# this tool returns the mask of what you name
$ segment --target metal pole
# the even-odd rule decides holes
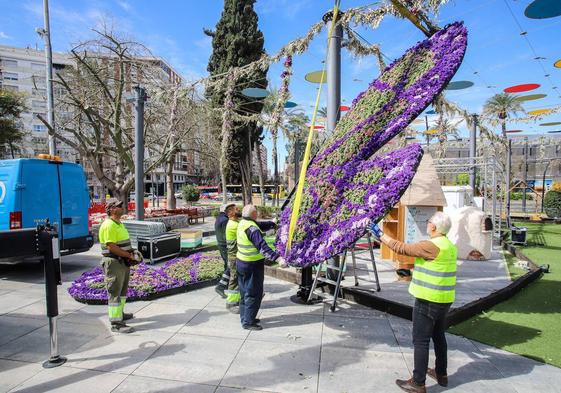
[[[476,195],[476,169],[475,165],[476,147],[477,125],[477,114],[472,114],[473,123],[472,127],[470,131],[470,148],[469,152],[470,156],[470,173],[469,184],[472,190],[473,196],[474,198]]]
[[[341,43],[343,30],[341,25],[337,25],[333,28],[329,50],[329,55],[327,61],[327,131],[332,133],[335,128],[340,116],[341,90]],[[332,10],[323,16],[323,21],[327,24],[328,32],[331,26],[333,15]],[[339,18],[344,14],[339,12]]]
[[[511,173],[511,156],[512,142],[509,138],[507,148],[507,156],[506,179],[506,188],[505,192],[506,204],[506,219],[507,227],[510,228],[510,195]]]
[[[136,220],[144,220],[144,147],[144,104],[146,100],[146,94],[145,89],[139,86],[135,86],[134,89],[136,94],[135,101],[136,116],[135,127],[135,207],[135,216]]]
[[[543,174],[542,181],[542,186],[541,205],[541,213],[545,212],[544,211],[544,206],[545,188],[545,180],[547,171],[551,161],[548,161],[546,164]]]
[[[426,133],[426,141],[427,149],[429,146],[430,137],[428,133],[429,128],[428,123],[428,117],[429,116],[425,115],[425,119]]]
[[[53,84],[52,86],[53,78],[53,73],[52,54],[51,41],[50,28],[49,13],[48,0],[44,0],[44,29],[43,36],[45,43],[46,71],[46,83],[47,105],[47,116],[50,127],[54,130],[55,128],[54,109]],[[56,145],[54,136],[49,131],[48,140],[48,149],[50,155],[56,155]]]
[[[496,168],[496,164],[495,159],[493,159],[492,176],[492,213],[494,229],[495,231],[495,227],[497,224],[497,214],[496,216],[497,208],[497,189]],[[500,218],[499,216],[499,220],[500,222]]]
[[[525,216],[526,213],[526,197],[527,183],[528,161],[528,137],[525,137],[524,162],[524,176],[523,180],[524,186],[522,200],[522,209]]]

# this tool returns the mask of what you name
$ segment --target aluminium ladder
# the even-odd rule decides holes
[[[332,304],[330,308],[331,313],[335,311],[338,297],[341,292],[341,282],[346,266],[346,262],[347,250],[345,250],[342,255],[342,261],[337,265],[329,264],[329,260],[325,261],[318,265],[316,275],[308,298],[308,302],[311,302],[315,290],[320,282],[330,284],[335,286]],[[368,247],[375,277],[376,287],[377,292],[381,290],[379,280],[372,244],[371,234],[367,230],[366,235],[368,242]],[[357,246],[355,241],[350,248],[352,260],[354,277],[355,281],[355,286],[359,285],[357,273],[355,250],[362,250],[365,248]],[[337,278],[334,280],[327,277],[328,270],[337,271]],[[321,277],[322,267],[326,265],[326,277]]]

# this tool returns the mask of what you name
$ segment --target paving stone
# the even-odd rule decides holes
[[[234,359],[244,340],[239,339],[208,337],[198,335],[176,334],[155,352],[134,371],[133,375],[175,380],[212,385],[218,385]]]
[[[180,329],[178,333],[183,334],[191,334],[207,336],[244,339],[248,336],[249,331],[242,328],[239,315],[231,313],[225,309],[218,310],[205,308]]]
[[[199,309],[190,308],[185,305],[176,305],[164,303],[151,303],[134,314],[134,319],[129,322],[134,325],[135,329],[139,331],[143,330],[154,331],[158,331],[177,332],[196,315],[202,311]]]
[[[9,392],[30,393],[48,392],[55,391],[58,393],[74,393],[78,392],[83,393],[107,393],[111,392],[123,381],[126,376],[121,374],[113,373],[105,373],[88,370],[83,370],[62,366],[51,369],[45,369]]]
[[[306,346],[291,344],[278,345],[277,343],[259,342],[247,340],[244,344],[221,383],[221,385],[258,390],[285,392],[315,391],[317,385],[318,365],[320,350],[319,346]]]
[[[308,314],[295,314],[291,315],[281,315],[261,318],[262,331],[251,331],[247,339],[254,341],[261,341],[272,342],[280,344],[314,345],[319,346],[322,339],[321,335],[323,324],[323,317],[318,315]]]
[[[130,375],[111,393],[147,393],[154,392],[177,393],[211,393],[215,392],[216,386],[189,383],[183,382]]]
[[[4,315],[0,317],[0,349],[2,345],[27,334],[47,324],[48,322],[47,318],[39,319],[26,319]]]
[[[0,392],[7,392],[43,370],[41,364],[22,362],[0,359]]]

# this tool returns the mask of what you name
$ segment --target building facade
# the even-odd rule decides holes
[[[21,93],[26,97],[27,110],[21,115],[21,128],[25,136],[25,140],[17,153],[18,157],[34,157],[38,154],[48,153],[48,135],[47,128],[39,119],[39,115],[47,120],[46,75],[46,63],[44,51],[27,48],[20,48],[0,45],[0,89]],[[177,155],[173,170],[174,190],[179,190],[184,184],[197,183],[201,175],[198,169],[199,161],[198,153],[192,151],[182,150]],[[57,154],[65,161],[81,163],[85,169],[91,194],[94,199],[101,198],[106,195],[106,191],[94,174],[88,163],[84,161],[74,149],[57,140]],[[140,59],[157,68],[156,77],[166,82],[175,83],[181,83],[183,78],[167,63],[163,59],[155,57],[144,57]],[[157,195],[164,195],[166,188],[166,179],[164,167],[156,169],[152,174],[147,175],[145,182],[146,193],[154,190]],[[53,52],[53,74],[54,78],[67,67],[76,67],[75,63],[68,54]],[[54,84],[54,102],[64,94],[64,89]],[[71,117],[73,113],[62,113],[60,108],[55,108],[57,118]],[[4,154],[0,158],[12,158]]]

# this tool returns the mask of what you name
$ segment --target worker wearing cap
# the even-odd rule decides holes
[[[236,265],[237,243],[237,230],[241,216],[241,211],[235,204],[231,203],[226,206],[225,212],[229,219],[226,228],[225,238],[226,238],[228,258],[228,264],[230,273],[230,277],[227,290],[225,291],[226,295],[226,308],[230,310],[233,313],[239,313],[239,307],[240,294],[238,286],[238,278]]]
[[[263,232],[276,227],[276,224],[272,222],[257,222],[257,211],[254,205],[245,205],[242,212],[242,219],[239,223],[237,230],[237,264],[238,283],[240,291],[240,301],[239,310],[242,327],[247,330],[263,330],[256,317],[260,307],[263,295],[264,273],[264,260],[277,261],[283,268],[286,264],[285,259],[269,247],[264,238]]]
[[[124,313],[124,308],[128,287],[130,272],[130,265],[129,261],[136,259],[131,244],[128,231],[124,225],[120,220],[123,214],[122,201],[114,199],[110,199],[106,205],[107,218],[101,225],[99,229],[99,240],[101,245],[102,255],[102,260],[101,264],[105,275],[105,281],[108,294],[108,312],[112,331],[122,333],[130,333],[135,330],[129,326],[123,321],[134,318],[132,314]]]
[[[226,213],[227,207],[233,204],[225,204],[220,207],[220,211],[215,221],[215,234],[219,251],[224,263],[224,271],[220,280],[214,290],[223,298],[227,298],[225,291],[228,286],[230,278],[230,270],[228,266],[228,257],[226,237],[226,226],[229,219]]]

